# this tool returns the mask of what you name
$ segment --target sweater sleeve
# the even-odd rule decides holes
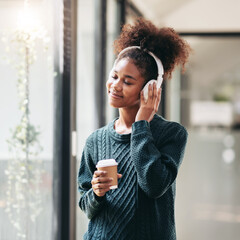
[[[135,122],[132,126],[131,155],[137,172],[138,184],[145,193],[147,195],[152,198],[159,198],[165,193],[174,182],[177,176],[178,169],[181,163],[183,156],[187,139],[187,132],[185,128],[179,124],[174,122],[167,123],[163,131],[159,132],[160,136],[156,139],[154,139],[148,122],[143,120]],[[156,132],[153,136],[157,136]]]
[[[102,197],[98,197],[93,191],[91,184],[92,177],[95,170],[95,166],[92,160],[87,143],[83,151],[79,170],[78,175],[78,190],[80,194],[79,206],[86,214],[89,219],[92,219],[100,210],[104,204],[106,196]]]

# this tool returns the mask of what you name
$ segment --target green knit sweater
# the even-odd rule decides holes
[[[78,188],[80,195],[79,206],[87,215],[90,220],[88,230],[83,239],[100,240],[176,240],[174,213],[175,182],[179,168],[183,158],[187,137],[187,132],[185,128],[176,122],[169,122],[156,114],[150,123],[144,120],[133,123],[132,128],[132,133],[128,134],[118,134],[114,129],[114,123],[116,119],[104,127],[97,130],[90,135],[87,140],[83,152],[78,175]],[[91,187],[91,182],[93,173],[96,169],[97,161],[108,158],[114,158],[118,163],[118,172],[122,174],[118,188],[114,190],[110,190],[104,197],[97,197],[94,193]]]

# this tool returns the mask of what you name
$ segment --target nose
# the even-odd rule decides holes
[[[112,86],[114,90],[119,91],[117,92],[122,91],[122,83],[119,77],[117,80],[116,78],[115,82],[114,80]]]

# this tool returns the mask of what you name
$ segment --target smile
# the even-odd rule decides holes
[[[123,98],[124,97],[113,92],[109,92],[109,94],[112,98],[119,99]]]

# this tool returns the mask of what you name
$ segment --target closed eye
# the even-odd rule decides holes
[[[128,85],[132,85],[132,83],[126,80],[122,81],[124,82],[124,84]],[[116,80],[117,79],[119,78],[115,75],[116,76],[111,76],[112,78]]]
[[[131,78],[129,79],[134,79],[135,81],[135,79],[128,75],[125,75],[125,78],[123,82],[124,84],[128,85],[132,85],[132,83],[127,80],[126,79]],[[118,76],[119,75],[115,74],[111,76],[112,79],[117,80],[118,78]]]
[[[131,85],[133,84],[125,80],[124,83],[127,85]]]
[[[130,75],[126,74],[124,74],[124,78],[132,79],[136,81],[137,81],[137,79]],[[114,74],[115,72],[115,76],[117,76],[118,73],[115,69]]]
[[[116,79],[119,78],[115,75],[110,77],[114,78],[112,79]]]

